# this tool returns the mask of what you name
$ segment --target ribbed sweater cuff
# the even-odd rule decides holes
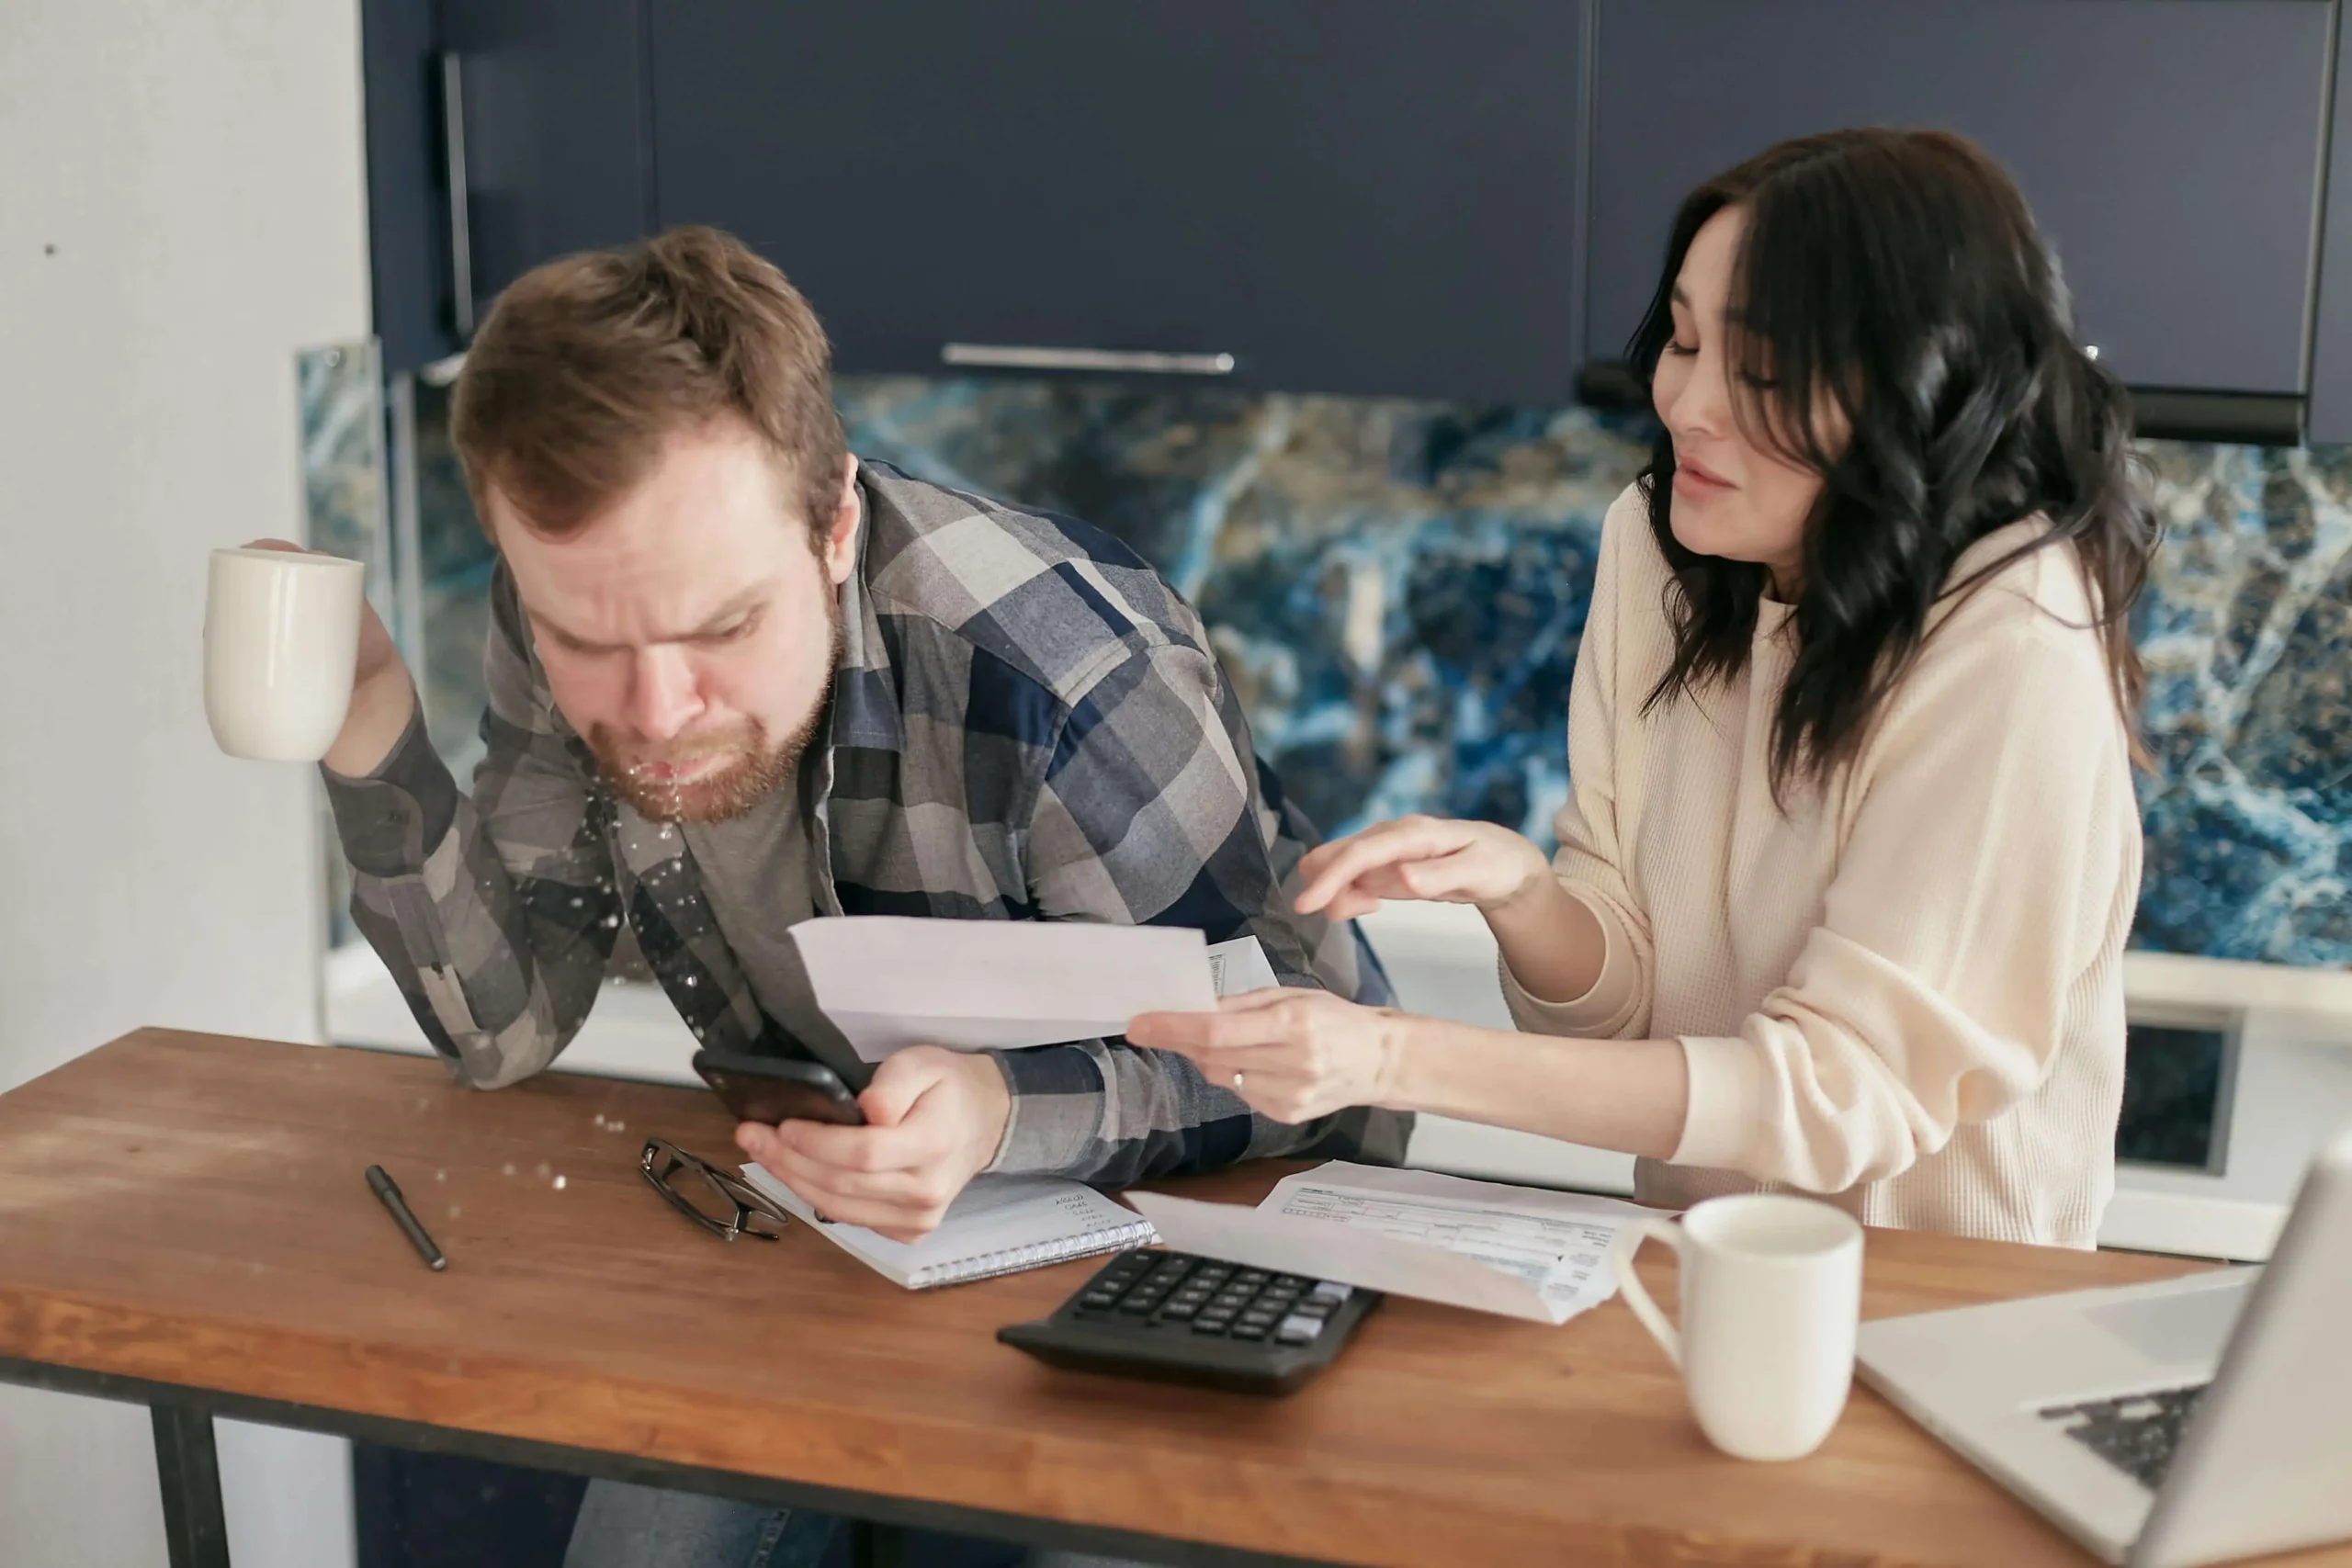
[[[1681,1038],[1688,1077],[1688,1107],[1680,1140],[1671,1157],[1672,1164],[1741,1170],[1756,1141],[1763,1095],[1764,1077],[1755,1045],[1742,1037],[1693,1037]]]

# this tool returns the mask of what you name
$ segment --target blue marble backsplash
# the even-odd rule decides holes
[[[2134,628],[2150,672],[2145,726],[2157,770],[2141,790],[2149,842],[2135,942],[2143,947],[2225,957],[2345,967],[2352,959],[2352,446],[2283,449],[2145,443],[2145,450],[2168,535]]]
[[[1083,517],[1127,540],[1199,607],[1251,716],[1260,749],[1328,833],[1414,810],[1496,819],[1548,842],[1550,817],[1566,795],[1565,715],[1603,513],[1644,460],[1643,421],[1581,408],[1491,408],[1060,381],[842,378],[836,390],[853,448],[924,478]],[[2141,784],[2149,841],[2136,943],[2166,951],[2303,964],[2352,965],[2352,447],[2282,450],[2149,441],[2141,448],[2169,535],[2134,626],[2152,675],[2145,725],[2157,769]],[[419,667],[435,741],[461,770],[475,755],[489,550],[473,521],[447,436],[446,393],[417,388]]]

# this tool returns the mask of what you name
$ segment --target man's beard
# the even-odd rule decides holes
[[[593,727],[587,739],[605,784],[639,814],[650,820],[692,824],[722,822],[742,817],[795,772],[824,716],[831,681],[829,673],[826,693],[797,731],[779,744],[770,743],[764,726],[751,719],[723,734],[699,736],[692,743],[656,748],[625,748],[602,726]],[[716,755],[729,759],[710,772],[683,782],[663,778],[652,771],[657,764],[686,765]]]
[[[748,717],[734,727],[664,745],[628,745],[603,725],[593,725],[585,738],[605,784],[642,818],[687,825],[722,822],[743,817],[795,772],[826,718],[843,637],[838,600],[828,594],[831,633],[823,684],[810,711],[793,734],[774,744],[762,722]],[[691,764],[715,756],[730,759],[710,772],[684,782],[663,779],[653,772],[654,767]]]

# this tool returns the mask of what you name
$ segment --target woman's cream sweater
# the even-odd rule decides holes
[[[1505,992],[1522,1028],[1553,1034],[1679,1040],[1689,1069],[1689,1111],[1671,1162],[1642,1161],[1637,1188],[1645,1200],[1680,1207],[1714,1194],[1778,1187],[1825,1194],[1868,1223],[2089,1247],[2110,1191],[2126,1036],[2120,959],[2136,901],[2142,846],[2127,750],[2075,552],[2062,544],[2039,549],[1958,602],[1947,601],[1856,761],[1827,790],[1797,783],[1775,804],[1769,769],[1773,708],[1794,650],[1788,606],[1764,603],[1749,663],[1735,682],[1641,711],[1669,659],[1668,573],[1637,491],[1629,489],[1607,515],[1592,609],[1573,682],[1568,739],[1572,798],[1557,817],[1559,877],[1598,917],[1607,942],[1602,973],[1587,996],[1561,1005],[1533,998],[1505,970]],[[1959,564],[1954,580],[2032,536],[2027,522],[1980,541]]]

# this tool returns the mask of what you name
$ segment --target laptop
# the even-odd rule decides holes
[[[2352,1537],[2352,1133],[2325,1148],[2307,1174],[2271,1262],[2140,1286],[2088,1291],[1870,1322],[1860,1327],[1857,1363],[1863,1381],[2109,1562],[2138,1568],[2187,1568]]]

